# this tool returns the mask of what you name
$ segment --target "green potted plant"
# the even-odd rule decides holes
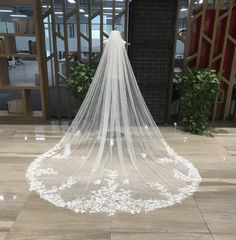
[[[178,73],[176,87],[180,94],[180,112],[181,122],[184,130],[190,132],[194,134],[203,135],[211,135],[211,130],[208,124],[209,115],[218,92],[219,78],[215,70],[207,69],[198,69],[194,68],[192,69],[188,69],[179,74]]]
[[[83,101],[86,95],[95,73],[95,69],[91,67],[87,64],[78,61],[72,64],[71,65],[70,70],[70,74],[66,82],[67,82],[67,86],[68,90],[72,96],[76,99],[77,110]]]

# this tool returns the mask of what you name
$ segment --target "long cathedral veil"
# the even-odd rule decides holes
[[[26,174],[31,191],[36,191],[42,198],[59,207],[65,207],[81,213],[86,212],[92,213],[101,212],[111,215],[117,212],[125,212],[134,213],[147,212],[179,203],[194,192],[197,188],[201,179],[197,169],[191,163],[175,153],[167,144],[163,138],[150,113],[139,90],[136,80],[125,49],[125,44],[118,31],[112,31],[109,38],[106,42],[102,56],[94,78],[84,101],[71,125],[64,136],[56,146],[44,154],[40,155],[29,167]]]

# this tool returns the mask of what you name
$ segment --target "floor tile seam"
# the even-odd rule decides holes
[[[180,231],[182,232],[178,231],[114,231],[112,230],[111,232],[112,234],[117,233],[132,234],[136,233],[141,234],[148,234],[146,233],[155,234],[160,234],[158,233],[163,234],[193,234],[200,235],[209,234],[211,235],[209,231],[198,232],[196,231],[191,232],[185,231]]]
[[[11,232],[11,228],[12,230],[17,223],[17,220],[19,217],[25,206],[27,201],[29,198],[31,194],[29,194],[27,198],[26,198],[24,203],[22,207],[21,208],[21,209],[18,214],[16,218],[15,219],[15,220],[12,225],[9,229],[9,230],[5,238],[3,239],[6,240],[8,236]]]
[[[203,215],[202,211],[199,206],[194,196],[193,195],[193,199],[195,204],[197,208],[198,209],[203,221],[204,221],[204,223],[208,230],[210,235],[211,235],[212,240],[215,240],[209,227]]]

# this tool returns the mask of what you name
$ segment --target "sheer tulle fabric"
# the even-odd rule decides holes
[[[87,212],[91,213],[102,212],[111,215],[117,212],[139,213],[169,206],[180,202],[196,190],[201,179],[197,170],[191,163],[175,153],[166,143],[148,110],[139,89],[125,49],[125,44],[118,31],[112,31],[109,38],[105,44],[105,48],[94,78],[86,97],[74,120],[64,136],[56,146],[32,162],[27,171],[26,175],[31,191],[36,191],[42,198],[59,207],[69,208],[79,213]]]

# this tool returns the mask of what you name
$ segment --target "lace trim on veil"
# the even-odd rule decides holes
[[[131,190],[127,189],[123,189],[117,181],[118,175],[117,171],[113,169],[105,169],[105,177],[103,181],[107,183],[102,186],[96,191],[92,191],[89,198],[86,199],[82,198],[78,198],[71,201],[65,201],[61,195],[61,191],[71,187],[78,182],[71,176],[59,186],[54,186],[50,189],[47,189],[43,183],[37,178],[43,175],[56,175],[59,173],[51,168],[44,169],[40,168],[42,160],[52,157],[56,157],[56,151],[62,148],[58,145],[46,153],[40,156],[33,162],[31,164],[27,171],[26,176],[30,185],[30,191],[35,191],[44,199],[58,207],[62,207],[70,209],[78,213],[94,213],[103,212],[113,216],[117,212],[126,212],[134,214],[144,212],[149,212],[153,210],[170,206],[181,202],[196,191],[201,180],[201,178],[196,168],[189,162],[177,154],[164,142],[163,142],[170,157],[174,157],[174,160],[170,158],[160,159],[160,162],[167,161],[173,161],[183,164],[188,170],[188,175],[186,175],[175,169],[174,169],[173,173],[176,179],[187,182],[191,182],[191,184],[178,189],[178,194],[171,194],[166,187],[156,182],[148,182],[147,184],[160,195],[164,196],[166,200],[145,199],[135,199]],[[94,184],[100,184],[101,180],[98,179]],[[128,182],[124,182],[124,184],[128,184]]]

